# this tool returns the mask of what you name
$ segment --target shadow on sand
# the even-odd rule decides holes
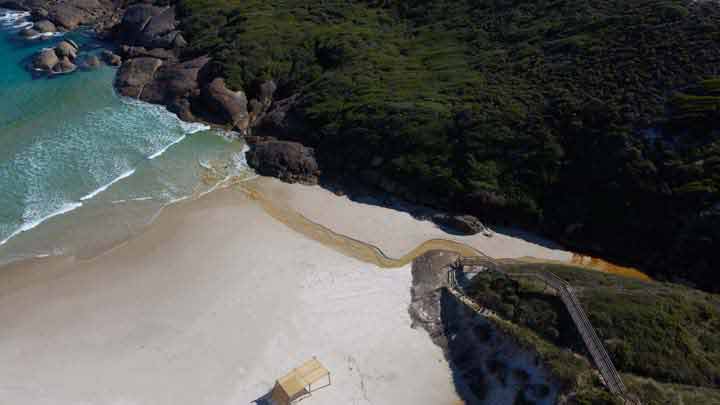
[[[271,392],[268,392],[268,393],[255,400],[249,403],[256,405],[274,405],[271,398]]]
[[[437,214],[446,214],[447,212],[426,206],[409,202],[398,197],[393,196],[379,190],[374,190],[364,186],[343,186],[335,182],[325,180],[320,183],[321,187],[339,196],[343,196],[356,203],[391,209],[405,213],[417,220],[431,222],[437,228],[450,235],[457,236],[469,236],[450,227],[438,223],[432,220],[433,216]],[[531,232],[504,225],[488,224],[494,233],[512,237],[550,249],[559,250],[567,250],[561,245]],[[485,219],[479,218],[483,223]]]

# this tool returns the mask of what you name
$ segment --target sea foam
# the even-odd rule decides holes
[[[91,199],[109,188],[114,184],[130,176],[135,173],[136,169],[132,169],[124,173],[123,173],[114,179],[90,193],[80,198],[81,201],[85,201]]]
[[[65,34],[61,32],[57,32],[51,33],[52,32],[48,32],[44,33],[41,33],[28,37],[28,39],[32,40],[40,38],[51,37],[60,37],[64,35]]]
[[[149,159],[156,159],[192,134],[209,130],[210,126],[200,123],[185,123],[164,107],[126,98],[120,98],[121,105],[108,103],[105,107],[89,112],[82,121],[59,125],[47,138],[37,141],[7,162],[0,162],[0,184],[12,185],[16,178],[24,178],[25,189],[19,189],[15,195],[25,195],[24,201],[12,197],[8,191],[6,203],[15,203],[24,207],[25,213],[14,221],[4,224],[0,244],[3,245],[18,235],[37,227],[51,218],[65,214],[79,208],[120,181],[131,176]],[[104,184],[73,202],[73,195],[82,195],[87,189],[67,189],[65,178],[74,175],[79,180],[71,184],[89,184],[82,178],[86,174],[93,175],[95,184]],[[18,23],[20,19],[28,17],[30,13],[0,12],[0,24],[6,27]],[[163,198],[150,196],[112,201],[116,203],[156,199],[174,202],[188,197],[177,193]],[[116,139],[112,143],[100,142],[105,139]],[[104,134],[102,138],[93,134]]]
[[[21,233],[25,232],[34,228],[46,221],[52,218],[60,215],[65,214],[78,208],[84,204],[77,202],[70,202],[64,204],[61,208],[45,216],[35,220],[25,223],[20,227],[13,232],[6,238],[0,242],[0,246],[4,245],[11,239],[15,237]]]
[[[25,21],[20,23],[12,25],[13,28],[19,29],[32,27],[34,25],[32,22],[28,21]]]
[[[8,11],[10,10],[2,12],[4,13],[0,15],[0,22],[4,25],[12,25],[19,20],[30,16],[30,12],[24,12]]]
[[[158,151],[149,156],[148,159],[152,160],[160,156],[166,152],[169,148],[178,143],[182,141],[186,138],[186,135],[183,135],[177,139],[169,144]]]

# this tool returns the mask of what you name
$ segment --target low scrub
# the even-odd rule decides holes
[[[190,42],[186,55],[211,54],[217,71],[232,86],[253,95],[262,80],[275,79],[279,98],[301,92],[304,96],[295,111],[309,129],[291,136],[317,149],[325,174],[363,181],[414,201],[475,214],[487,220],[535,226],[584,247],[602,246],[604,251],[641,264],[661,277],[688,279],[709,290],[720,289],[714,246],[720,242],[720,142],[717,130],[717,61],[720,57],[720,7],[715,2],[683,0],[547,0],[528,2],[494,0],[178,0],[182,26]]]
[[[666,394],[671,384],[707,388],[709,393],[720,386],[720,296],[706,293],[672,284],[636,280],[569,266],[542,264],[515,264],[502,265],[510,273],[532,270],[552,272],[570,283],[576,291],[581,302],[619,371],[651,379],[655,385],[633,384],[633,391],[641,392],[643,397],[650,395],[661,382],[665,388],[655,390]],[[552,290],[539,282],[492,273],[484,273],[473,279],[469,294],[479,303],[497,311],[509,320],[533,331],[553,345],[569,348],[579,353],[584,353],[584,346],[565,308]]]

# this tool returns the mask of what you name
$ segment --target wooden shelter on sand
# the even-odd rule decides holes
[[[330,372],[314,357],[298,367],[294,369],[282,378],[278,379],[271,393],[271,399],[274,405],[287,405],[294,404],[306,398],[311,396],[313,392],[331,385],[331,379]],[[313,388],[313,384],[326,379],[327,383]]]

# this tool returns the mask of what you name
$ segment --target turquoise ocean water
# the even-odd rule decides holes
[[[214,184],[202,181],[210,166],[228,175],[251,176],[244,163],[243,143],[228,140],[226,135],[201,124],[183,123],[163,108],[120,97],[113,90],[114,69],[108,67],[49,78],[34,76],[23,67],[34,53],[63,39],[60,35],[45,40],[32,42],[20,39],[16,33],[21,25],[27,25],[21,14],[0,9],[0,264],[26,257],[65,254],[81,256],[112,245],[141,230],[168,204],[208,190]],[[89,33],[64,34],[81,45],[81,54],[97,52],[101,45]]]

